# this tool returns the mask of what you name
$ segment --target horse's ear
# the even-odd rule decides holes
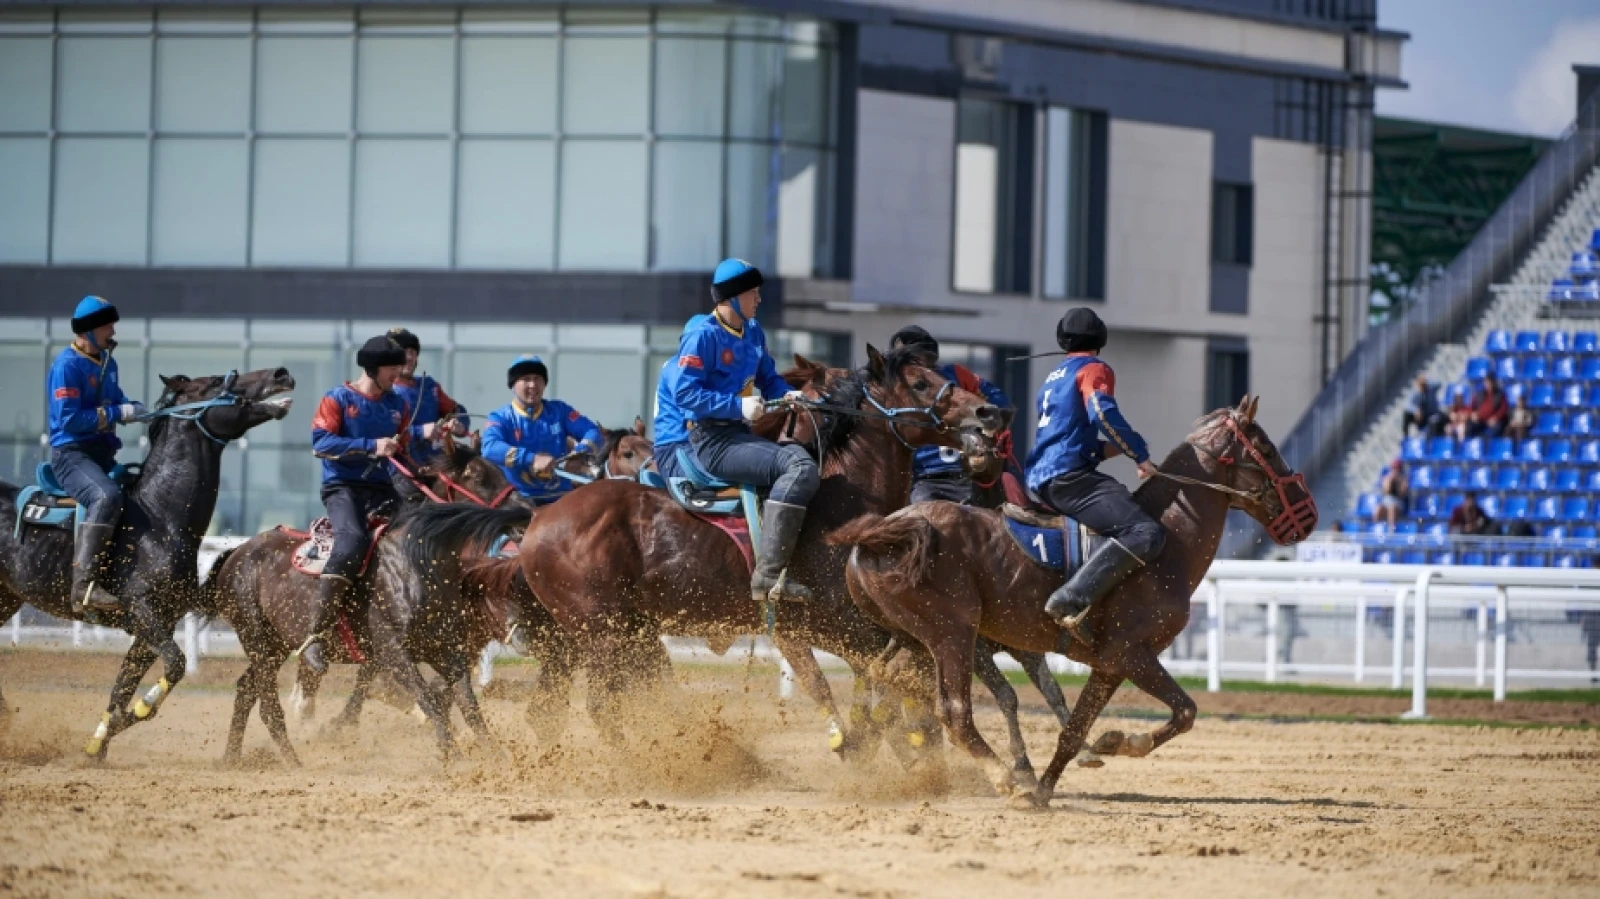
[[[647,431],[646,424],[641,416],[636,416],[633,428],[634,434],[640,437],[647,437]]]
[[[188,383],[190,379],[181,374],[176,376],[157,375],[167,389],[176,393],[182,389],[184,385]]]
[[[453,435],[446,433],[442,445],[443,453],[448,458],[453,458],[455,451],[455,441]]]
[[[469,443],[474,452],[481,454],[481,446],[482,436],[480,431],[475,431],[470,434]]]
[[[1252,422],[1255,420],[1260,400],[1259,394],[1251,399],[1245,418],[1247,423]]]
[[[884,358],[878,349],[869,343],[867,347],[868,359],[868,369],[871,380],[881,383],[886,377],[887,367]]]

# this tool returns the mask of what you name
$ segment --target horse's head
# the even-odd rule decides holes
[[[295,381],[285,368],[256,370],[242,375],[235,372],[227,375],[193,378],[182,375],[160,377],[165,388],[153,411],[159,423],[169,417],[192,422],[214,440],[224,443],[241,437],[254,426],[284,418],[290,409]]]
[[[902,346],[885,355],[869,344],[868,385],[869,402],[878,406],[877,411],[891,416],[891,426],[902,440],[911,446],[934,445],[961,449],[968,473],[983,481],[999,475],[1005,461],[997,451],[996,438],[1009,427],[1013,411],[995,406],[982,396],[968,391],[943,376],[937,369],[924,366],[917,355]]]
[[[447,434],[442,444],[442,452],[436,460],[417,471],[418,478],[426,482],[433,491],[448,502],[471,502],[492,507],[502,504],[513,495],[513,488],[501,469],[481,455],[481,435],[475,431],[468,438],[460,439]]]
[[[1262,525],[1275,543],[1286,545],[1301,542],[1312,533],[1318,521],[1318,508],[1303,475],[1293,471],[1255,419],[1260,398],[1246,395],[1235,408],[1219,410],[1206,418],[1201,430],[1212,432],[1203,443],[1196,443],[1228,470],[1228,484],[1245,495],[1233,497],[1232,507],[1243,510]]]
[[[646,426],[642,418],[636,417],[633,427],[628,429],[604,430],[605,444],[600,452],[601,469],[597,476],[618,479],[636,479],[640,470],[653,458],[653,443],[647,436]]]

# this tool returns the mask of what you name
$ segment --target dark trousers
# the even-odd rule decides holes
[[[693,428],[690,438],[695,458],[708,473],[727,482],[771,489],[767,497],[772,501],[797,506],[806,506],[820,487],[820,476],[816,464],[801,446],[794,444],[777,444],[754,435],[748,428],[740,424],[713,424]],[[670,475],[676,472],[676,458],[670,460],[674,472],[662,471]]]
[[[324,569],[324,574],[341,576],[352,582],[356,580],[371,543],[367,522],[369,516],[390,514],[398,503],[398,496],[392,485],[329,484],[323,487],[321,494],[334,534],[334,545]]]
[[[115,525],[120,518],[124,501],[123,492],[107,473],[116,465],[116,450],[105,442],[96,441],[92,443],[57,447],[52,450],[51,465],[57,479],[65,490],[85,509],[84,523]]]
[[[1156,559],[1164,546],[1166,532],[1162,526],[1151,518],[1134,503],[1128,490],[1117,480],[1094,469],[1086,469],[1061,475],[1044,484],[1040,492],[1042,500],[1053,509],[1076,520],[1100,534],[1117,540],[1123,547],[1146,563]]]
[[[913,504],[923,502],[943,500],[960,504],[973,504],[974,488],[969,478],[957,476],[921,478],[914,480],[909,500]]]

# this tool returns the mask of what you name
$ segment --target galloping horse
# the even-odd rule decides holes
[[[1214,559],[1230,508],[1241,509],[1262,524],[1277,543],[1299,542],[1314,530],[1318,511],[1302,475],[1292,472],[1254,418],[1259,400],[1246,397],[1238,407],[1209,413],[1133,497],[1139,506],[1163,524],[1171,536],[1162,555],[1122,584],[1091,611],[1092,647],[1070,639],[1043,611],[1046,598],[1060,582],[1062,573],[1041,567],[1012,539],[1000,513],[943,503],[920,504],[890,516],[866,516],[836,531],[830,539],[840,545],[854,545],[845,575],[851,597],[879,623],[927,648],[935,667],[941,717],[952,738],[984,766],[998,791],[1033,805],[1047,805],[1065,763],[1084,747],[1089,729],[1125,678],[1172,710],[1171,720],[1153,734],[1106,733],[1093,748],[1096,753],[1142,756],[1192,727],[1197,707],[1157,658],[1187,624],[1192,595]],[[997,758],[973,724],[970,697],[974,644],[980,634],[1001,645],[1037,652],[1057,651],[1093,669],[1037,789],[1029,793]]]
[[[740,548],[714,525],[688,512],[663,491],[628,482],[606,480],[541,510],[525,531],[518,556],[525,582],[563,630],[581,639],[591,675],[591,712],[610,737],[619,732],[610,726],[612,705],[637,678],[658,676],[670,667],[659,634],[718,637],[766,631],[763,607],[748,597],[749,563]],[[818,590],[815,600],[777,607],[774,641],[808,694],[827,712],[834,749],[844,749],[847,735],[827,683],[809,648],[815,646],[842,657],[859,673],[888,645],[888,634],[864,617],[848,599],[841,577],[847,553],[824,543],[823,535],[857,516],[900,509],[909,497],[912,448],[929,444],[958,447],[980,471],[993,463],[993,439],[1008,423],[1009,413],[962,389],[900,350],[885,356],[868,346],[869,366],[862,372],[826,368],[796,356],[797,368],[784,377],[812,399],[787,414],[769,414],[756,424],[758,432],[773,436],[793,424],[796,440],[816,439],[822,458],[822,485],[812,502],[792,565],[794,576]],[[419,511],[408,540],[418,565],[440,561],[436,576],[451,580],[450,559],[493,530],[497,513],[436,507]],[[541,691],[565,696],[567,685],[541,677]]]
[[[221,456],[226,445],[256,426],[286,416],[295,381],[284,368],[194,379],[163,376],[164,392],[150,415],[150,449],[137,484],[130,488],[118,532],[114,579],[120,586],[114,591],[129,604],[122,612],[88,612],[73,604],[69,592],[72,532],[25,527],[15,532],[19,488],[0,481],[0,589],[0,621],[11,617],[25,602],[53,616],[120,628],[134,637],[113,687],[110,703],[86,748],[88,756],[104,759],[110,739],[133,724],[153,717],[166,697],[185,675],[186,659],[172,636],[177,623],[200,596],[197,562],[200,543],[209,527],[220,487]],[[140,682],[159,656],[165,668],[158,684],[129,708]]]

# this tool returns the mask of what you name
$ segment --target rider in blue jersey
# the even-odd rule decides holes
[[[549,378],[548,368],[538,356],[523,356],[514,360],[507,373],[508,386],[514,393],[514,401],[489,414],[483,432],[483,455],[502,469],[508,479],[522,496],[536,503],[554,501],[573,488],[574,483],[556,474],[556,460],[568,454],[568,440],[574,441],[574,451],[597,454],[604,444],[604,436],[596,424],[566,403],[544,397]]]
[[[386,335],[404,350],[406,359],[391,389],[406,401],[411,410],[413,432],[408,454],[411,460],[419,464],[427,464],[440,454],[439,446],[446,434],[465,435],[470,429],[466,408],[447,394],[437,380],[425,373],[419,377],[416,373],[421,351],[420,339],[405,327],[394,327]],[[419,428],[437,422],[441,423],[430,440],[419,439]],[[397,480],[397,488],[405,489]]]
[[[761,540],[750,584],[754,600],[810,600],[811,590],[787,577],[786,571],[799,538],[808,503],[821,485],[817,465],[800,445],[780,445],[755,435],[748,425],[763,414],[767,401],[797,395],[777,373],[760,325],[755,321],[763,279],[759,270],[740,259],[726,259],[715,269],[711,292],[716,305],[711,315],[691,320],[685,329],[659,401],[655,424],[657,468],[666,477],[682,476],[676,455],[683,446],[708,474],[728,482],[770,488],[764,507]]]
[[[115,324],[121,318],[115,306],[100,297],[88,296],[79,301],[70,323],[75,341],[58,355],[51,367],[47,384],[52,469],[61,485],[84,509],[84,518],[77,528],[72,570],[71,601],[89,609],[118,612],[126,604],[102,585],[109,572],[116,531],[123,507],[123,492],[109,476],[121,444],[113,430],[118,425],[134,424],[145,408],[125,395],[119,384],[117,362],[113,359]]]
[[[973,481],[964,468],[961,452],[953,448],[928,445],[917,448],[913,458],[913,482],[910,498],[911,503],[942,500],[964,504],[973,504],[975,493]],[[952,363],[939,365],[940,344],[923,328],[912,325],[901,329],[891,338],[891,348],[908,347],[915,353],[922,364],[935,369],[943,376],[965,390],[982,395],[997,408],[1010,409],[1012,404],[1000,388],[961,365]],[[1009,431],[1002,439],[1009,440]]]
[[[1092,645],[1092,636],[1083,624],[1089,609],[1127,577],[1156,558],[1164,546],[1166,530],[1134,503],[1128,489],[1096,468],[1102,460],[1123,454],[1136,463],[1141,480],[1157,474],[1143,438],[1126,422],[1114,398],[1115,373],[1098,355],[1108,339],[1106,327],[1092,310],[1080,307],[1067,312],[1058,325],[1058,343],[1068,356],[1047,378],[1036,396],[1040,415],[1034,449],[1027,459],[1027,487],[1045,503],[1109,539],[1047,601],[1046,612],[1086,644]]]

